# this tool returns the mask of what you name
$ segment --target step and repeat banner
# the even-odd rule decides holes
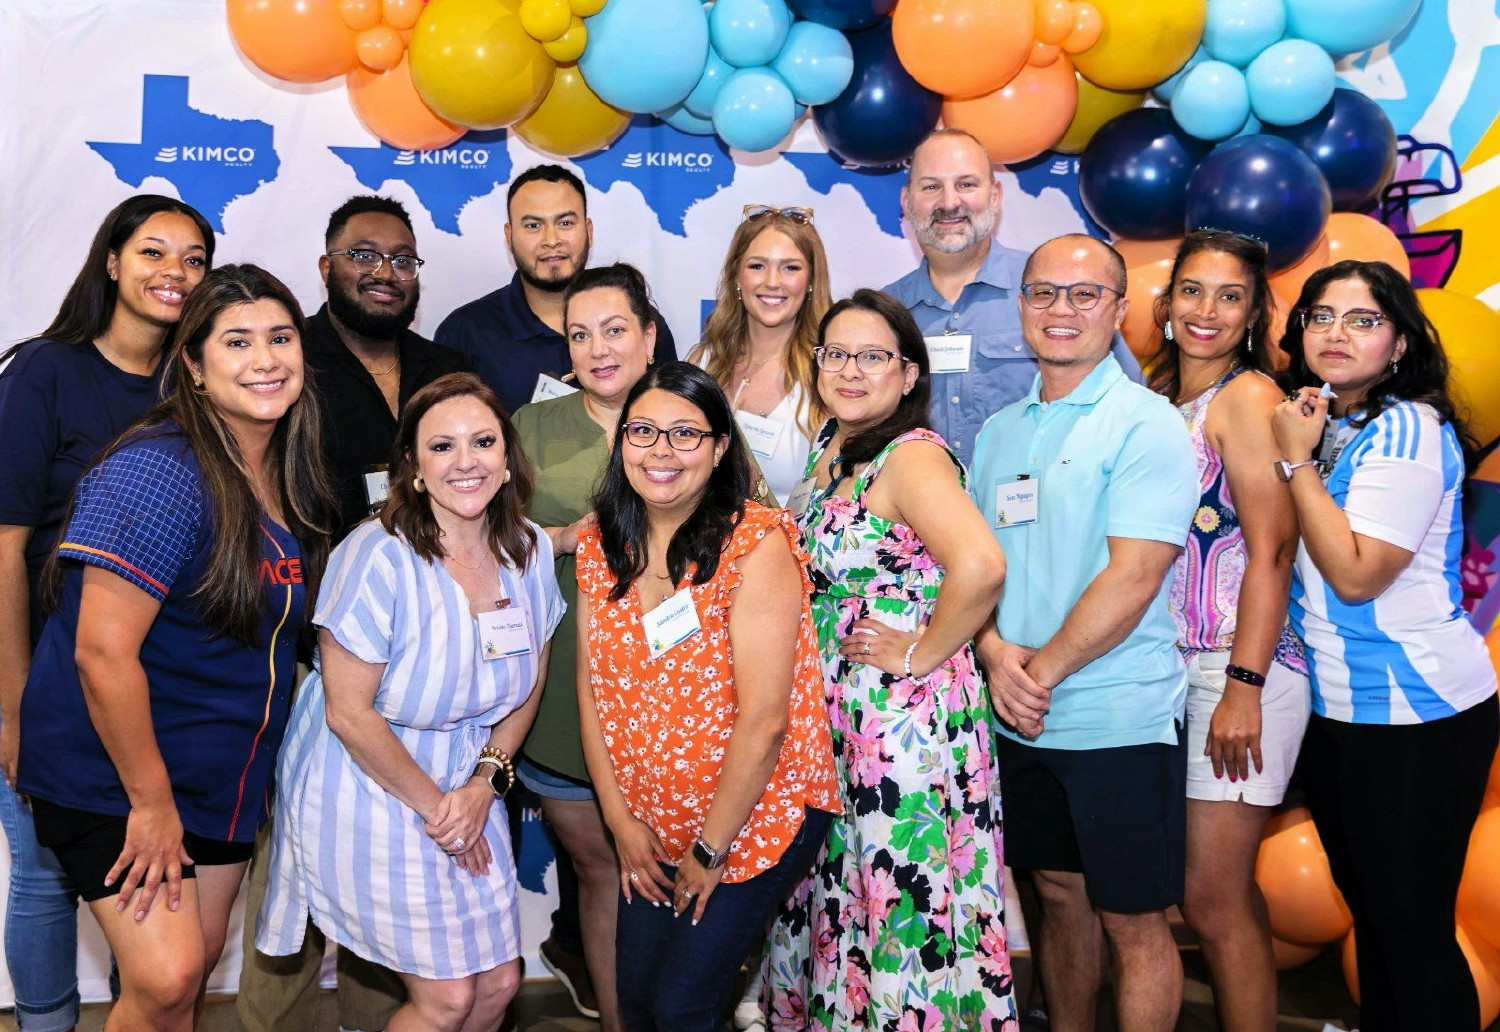
[[[236,52],[218,0],[4,0],[0,16],[0,343],[26,339],[49,323],[105,211],[133,192],[177,195],[203,212],[218,234],[217,260],[261,263],[287,282],[310,312],[324,301],[316,267],[328,213],[351,195],[376,192],[400,199],[411,212],[424,265],[417,330],[429,335],[450,310],[509,281],[514,269],[503,240],[505,186],[515,173],[547,159],[504,131],[470,133],[448,148],[426,152],[399,151],[372,137],[350,110],[342,80],[315,86],[292,86],[263,76]],[[826,152],[810,120],[803,118],[779,149],[754,155],[729,150],[714,136],[691,136],[642,116],[607,150],[569,162],[585,180],[595,230],[593,264],[625,259],[642,267],[682,349],[694,343],[731,234],[746,203],[810,206],[827,249],[835,295],[886,284],[913,268],[920,255],[904,232],[898,197],[905,173],[848,170]],[[1394,43],[1340,64],[1340,76],[1382,104],[1399,131],[1438,146],[1408,169],[1416,179],[1437,179],[1453,189],[1414,191],[1400,207],[1401,229],[1412,233],[1486,226],[1443,259],[1446,286],[1500,308],[1500,134],[1494,121],[1500,89],[1500,19],[1491,0],[1430,0]],[[1061,232],[1100,231],[1080,209],[1075,157],[1049,153],[999,174],[1004,193],[999,242],[1023,250]],[[546,934],[555,885],[550,853],[533,813],[523,822],[520,855],[523,938],[535,973],[534,948]],[[80,974],[86,999],[107,999],[107,953],[92,921],[85,918]],[[233,989],[239,968],[238,932],[234,932],[212,985]],[[0,966],[0,1005],[12,1000],[9,979]],[[0,893],[8,882],[9,859],[0,856]]]

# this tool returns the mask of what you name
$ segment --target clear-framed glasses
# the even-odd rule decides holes
[[[1317,334],[1322,334],[1331,331],[1336,321],[1341,321],[1345,331],[1352,336],[1366,336],[1372,333],[1383,323],[1391,321],[1385,314],[1363,309],[1352,309],[1338,316],[1329,308],[1322,306],[1297,309],[1303,330]]]
[[[407,281],[416,279],[425,260],[413,255],[398,254],[392,255],[369,249],[345,249],[328,252],[328,257],[347,256],[361,274],[372,275],[380,270],[383,264],[388,263],[396,279]]]
[[[1268,242],[1256,235],[1235,230],[1211,226],[1201,226],[1194,229],[1193,233],[1210,234],[1215,234],[1232,237],[1247,241],[1256,246],[1262,251],[1269,251]]]
[[[893,360],[899,360],[902,364],[910,360],[886,349],[872,348],[854,353],[837,346],[819,346],[814,348],[815,360],[820,370],[832,373],[842,370],[851,358],[861,371],[867,374],[878,374],[886,370]]]
[[[812,223],[814,215],[814,209],[806,206],[791,206],[780,208],[762,204],[747,204],[742,209],[743,221],[754,221],[771,216],[781,216],[803,225]]]
[[[692,452],[699,448],[703,440],[717,436],[711,431],[688,426],[676,426],[664,429],[647,422],[631,421],[624,425],[625,439],[634,446],[641,448],[649,448],[655,445],[659,437],[664,436],[672,449],[679,452]]]
[[[1077,311],[1087,311],[1096,307],[1108,291],[1122,297],[1120,290],[1103,284],[1091,283],[1056,284],[1045,282],[1034,282],[1021,285],[1020,289],[1029,306],[1038,310],[1045,310],[1051,307],[1060,296],[1066,296],[1070,305]]]

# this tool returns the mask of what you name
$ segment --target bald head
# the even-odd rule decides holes
[[[1045,242],[1032,252],[1024,266],[1022,277],[1023,282],[1031,282],[1033,270],[1038,263],[1056,257],[1066,256],[1076,263],[1085,263],[1089,268],[1097,265],[1098,273],[1092,281],[1112,287],[1123,297],[1128,283],[1124,258],[1108,243],[1086,234],[1065,234]]]

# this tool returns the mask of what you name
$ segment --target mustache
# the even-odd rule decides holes
[[[937,220],[946,218],[959,217],[969,220],[969,214],[967,210],[961,207],[955,207],[953,208],[936,208],[930,213],[928,221],[929,225],[934,224]]]

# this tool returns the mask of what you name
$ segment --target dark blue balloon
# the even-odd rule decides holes
[[[854,69],[848,87],[830,103],[812,107],[813,119],[829,151],[846,164],[863,167],[886,167],[905,161],[936,124],[941,113],[942,97],[917,83],[900,63],[893,44],[891,23],[887,20],[873,27],[849,35]]]
[[[896,5],[896,0],[788,0],[788,6],[801,18],[845,31],[863,29],[871,26],[891,13]]]
[[[1335,89],[1332,100],[1313,119],[1291,126],[1279,127],[1267,126],[1266,131],[1291,142],[1310,157],[1322,172],[1331,192],[1333,209],[1337,211],[1359,210],[1373,200],[1394,174],[1397,158],[1397,138],[1392,123],[1377,103],[1352,88]]]
[[[1090,216],[1117,237],[1152,240],[1167,239],[1181,235],[1186,206],[1186,186],[1197,164],[1211,152],[1212,144],[1184,133],[1166,108],[1138,108],[1112,119],[1096,132],[1080,157],[1079,194]]]
[[[1282,271],[1309,255],[1323,233],[1332,207],[1329,189],[1319,169],[1307,155],[1287,141],[1275,136],[1260,135],[1237,138],[1221,145],[1198,166],[1189,183],[1184,230],[1209,227],[1233,231],[1261,239],[1268,245],[1268,272]]]

